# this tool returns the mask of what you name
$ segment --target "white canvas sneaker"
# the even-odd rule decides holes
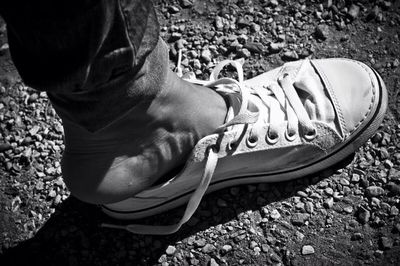
[[[378,74],[363,63],[347,59],[324,59],[292,62],[244,82],[242,66],[236,61],[223,61],[212,72],[210,82],[192,81],[215,89],[226,96],[232,95],[227,121],[216,133],[205,137],[198,142],[181,172],[166,182],[153,187],[123,201],[102,206],[103,211],[114,218],[123,219],[136,219],[161,213],[188,202],[186,210],[180,222],[174,225],[162,226],[131,225],[123,226],[104,224],[105,227],[122,228],[138,234],[168,234],[176,232],[195,212],[204,194],[226,187],[243,184],[285,181],[305,176],[320,171],[336,164],[354,152],[372,136],[382,122],[387,106],[387,93],[384,83]],[[238,69],[238,81],[228,78],[217,79],[220,72],[229,63]]]

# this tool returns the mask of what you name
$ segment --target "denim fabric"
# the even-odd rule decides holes
[[[62,0],[58,1],[46,0],[1,0],[0,5],[0,14],[6,21],[11,55],[14,63],[24,82],[28,85],[38,90],[46,91],[56,110],[62,119],[67,119],[91,131],[100,129],[141,101],[148,100],[156,95],[160,89],[156,86],[147,86],[137,87],[134,82],[138,77],[145,64],[146,59],[156,46],[159,39],[159,26],[152,2],[147,0]]]

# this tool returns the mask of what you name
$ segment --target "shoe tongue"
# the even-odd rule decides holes
[[[308,114],[311,120],[318,120],[329,124],[334,123],[335,117],[335,113],[333,105],[325,89],[325,87],[320,77],[308,59],[302,63],[302,65],[298,71],[295,75],[295,80],[294,85],[297,90],[299,95]]]

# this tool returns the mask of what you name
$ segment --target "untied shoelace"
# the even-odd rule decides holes
[[[193,77],[185,80],[198,84],[212,88],[221,93],[239,93],[241,97],[241,105],[239,110],[235,116],[231,106],[228,109],[228,117],[227,122],[218,128],[215,132],[222,132],[228,129],[233,131],[236,125],[253,124],[251,135],[248,139],[253,139],[250,143],[256,144],[258,137],[257,132],[259,132],[258,127],[262,127],[266,117],[270,117],[269,128],[267,138],[272,143],[277,140],[277,133],[272,122],[274,118],[272,114],[282,107],[285,111],[288,125],[287,127],[286,136],[289,140],[297,133],[298,126],[304,130],[306,139],[311,139],[315,137],[316,132],[310,119],[294,87],[292,77],[288,74],[284,74],[278,79],[278,83],[272,83],[265,87],[257,88],[249,88],[244,85],[244,77],[242,65],[238,60],[225,60],[218,64],[211,73],[209,81],[198,80]],[[167,235],[177,232],[192,216],[197,209],[201,201],[209,186],[218,162],[218,147],[214,146],[210,146],[207,151],[206,161],[204,171],[199,183],[196,189],[190,198],[184,213],[182,217],[178,223],[170,225],[144,225],[138,224],[118,225],[103,223],[101,227],[124,229],[133,233],[147,235]],[[238,80],[227,78],[218,78],[221,71],[226,65],[231,65],[236,68],[238,76]],[[267,108],[258,105],[255,101],[251,101],[258,107],[256,112],[252,112],[248,110],[249,101],[251,97],[258,97]],[[181,50],[179,54],[177,72],[179,76],[183,76],[180,68],[181,56]],[[266,113],[269,108],[269,114]],[[233,143],[238,140],[232,140]],[[240,135],[239,132],[235,136]]]

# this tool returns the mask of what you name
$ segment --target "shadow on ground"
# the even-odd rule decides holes
[[[93,264],[100,265],[107,261],[117,265],[147,265],[157,263],[160,257],[165,253],[168,246],[173,245],[180,241],[186,242],[190,236],[214,226],[229,222],[249,210],[255,211],[260,209],[264,206],[291,197],[298,191],[334,173],[335,169],[341,168],[351,162],[354,156],[350,157],[334,167],[316,175],[293,181],[265,185],[261,190],[255,186],[240,186],[236,187],[238,194],[233,196],[229,188],[209,194],[203,201],[192,219],[178,232],[169,236],[147,236],[135,235],[126,231],[120,230],[100,228],[101,222],[110,222],[119,223],[105,216],[97,207],[82,202],[72,197],[60,204],[52,216],[32,238],[20,243],[16,246],[5,250],[0,258],[0,265],[80,265]],[[185,209],[181,207],[167,213],[134,222],[142,222],[148,224],[163,224],[176,222]],[[217,206],[218,199],[222,199],[227,203],[226,207]],[[258,212],[254,212],[259,216],[258,222],[262,219]]]

